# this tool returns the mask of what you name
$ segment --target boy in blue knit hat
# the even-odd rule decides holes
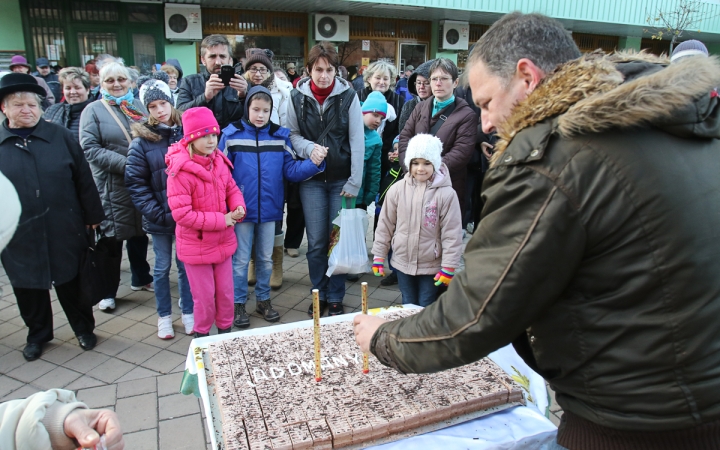
[[[386,117],[388,110],[388,105],[384,96],[379,92],[373,90],[362,104],[362,109],[364,125],[365,149],[363,179],[362,185],[357,196],[357,207],[367,209],[367,206],[374,201],[380,186],[381,168],[382,139],[377,131]]]

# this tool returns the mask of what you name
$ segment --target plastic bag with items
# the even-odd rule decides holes
[[[344,196],[342,201],[342,208],[333,222],[333,228],[330,238],[328,269],[326,275],[365,273],[369,271],[371,266],[369,260],[365,238],[369,224],[367,212],[362,209],[355,209],[355,198],[351,199],[349,209]]]

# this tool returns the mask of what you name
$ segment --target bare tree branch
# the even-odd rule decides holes
[[[687,30],[693,30],[700,32],[697,28],[702,21],[718,16],[712,15],[703,8],[704,3],[696,0],[680,0],[675,9],[664,11],[659,9],[654,13],[647,13],[647,17],[646,21],[651,28],[643,30],[652,34],[652,39],[670,39],[670,53],[676,44]]]

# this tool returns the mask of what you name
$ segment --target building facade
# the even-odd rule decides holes
[[[316,8],[317,3],[298,0],[267,0],[263,2],[248,2],[236,0],[131,0],[109,1],[87,0],[0,0],[4,7],[0,20],[0,68],[5,67],[13,54],[24,53],[30,62],[41,55],[61,66],[80,65],[104,52],[123,57],[127,65],[137,66],[143,72],[149,72],[152,64],[174,57],[180,61],[186,73],[195,73],[199,67],[199,41],[195,40],[167,40],[165,8],[180,5],[194,5],[200,13],[203,35],[223,34],[231,41],[234,60],[243,59],[245,49],[254,47],[271,49],[275,55],[274,62],[281,67],[290,62],[303,66],[309,48],[326,35],[335,38],[342,65],[360,66],[379,59],[387,60],[402,70],[408,65],[416,66],[429,58],[444,56],[453,59],[463,68],[469,49],[496,19],[511,11],[538,12],[557,18],[572,32],[576,42],[582,51],[627,49],[651,51],[658,54],[669,51],[669,40],[651,40],[652,31],[647,21],[659,12],[672,12],[680,2],[676,0],[629,2],[622,0],[592,0],[581,2],[570,0],[403,0],[358,1],[354,0],[326,0],[320,12]],[[703,40],[712,53],[720,53],[720,0],[699,1],[698,17],[703,19],[693,32],[686,32],[680,40],[692,38]],[[467,42],[451,43],[457,37],[447,34],[455,26],[468,34]]]

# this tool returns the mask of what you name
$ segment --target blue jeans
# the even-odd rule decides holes
[[[330,182],[318,180],[309,180],[300,183],[300,196],[303,207],[308,244],[307,259],[310,280],[313,284],[312,289],[319,289],[320,300],[332,303],[342,303],[345,293],[345,286],[346,274],[334,275],[328,278],[325,274],[328,268],[328,256],[329,240],[332,229],[332,222],[337,216],[341,208],[342,198],[340,194],[346,182],[345,180]]]
[[[399,287],[402,294],[402,304],[413,304],[425,307],[433,303],[436,299],[436,293],[438,288],[435,284],[434,275],[418,275],[414,276],[405,274],[399,270],[395,269],[395,273],[397,274]]]
[[[247,303],[248,285],[248,267],[253,246],[255,243],[255,260],[256,276],[255,295],[257,301],[265,301],[270,299],[270,279],[272,271],[272,255],[274,243],[276,222],[255,223],[247,222],[236,223],[234,230],[237,238],[237,249],[233,257],[234,303]]]
[[[152,239],[153,249],[155,255],[154,274],[154,283],[157,313],[161,317],[165,317],[170,315],[172,311],[172,301],[170,291],[170,286],[169,275],[172,263],[174,235],[154,234]],[[177,259],[177,254],[175,254],[175,258],[178,270],[178,288],[181,301],[183,314],[193,314],[193,298],[183,262]]]

